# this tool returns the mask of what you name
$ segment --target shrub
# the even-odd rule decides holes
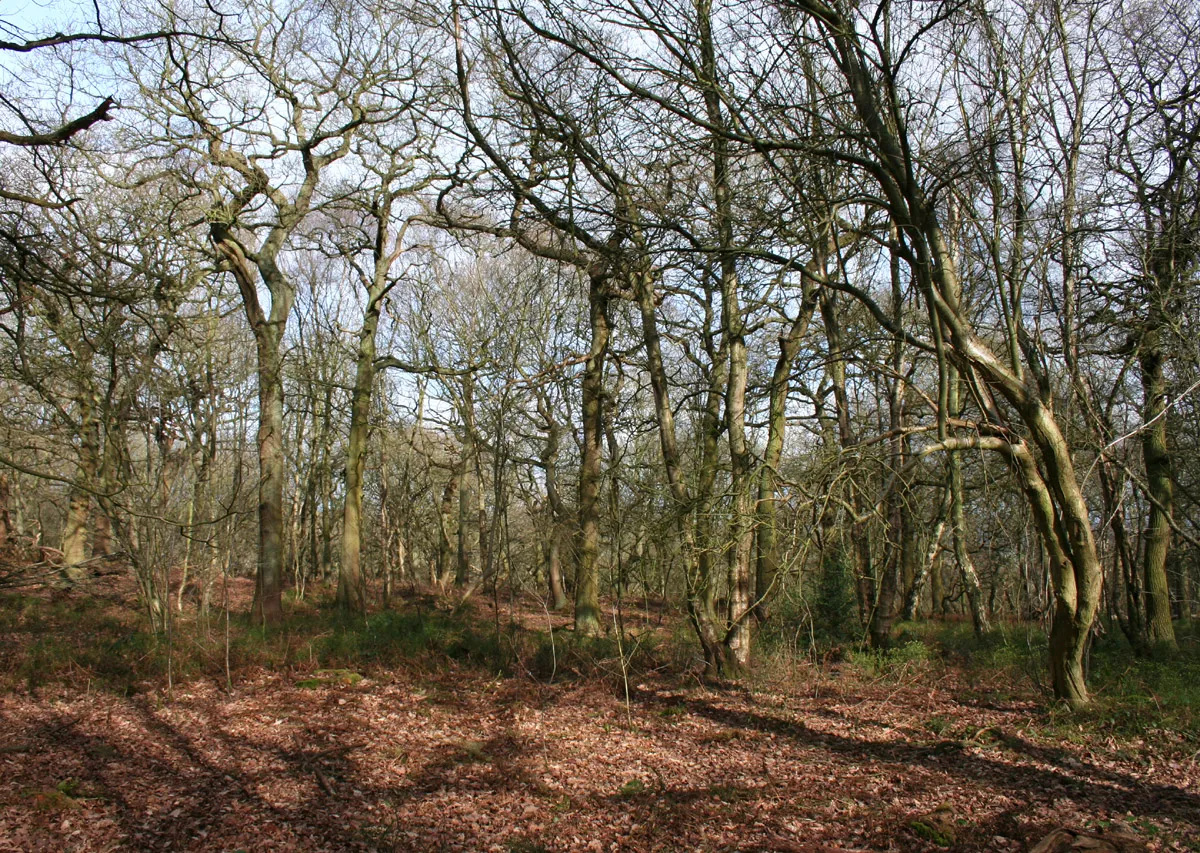
[[[932,650],[921,640],[910,640],[890,649],[884,650],[874,650],[852,651],[849,656],[851,663],[865,674],[872,677],[889,676],[921,668],[935,657]]]
[[[827,556],[823,562],[813,604],[813,634],[818,643],[834,645],[853,640],[857,632],[858,621],[851,574],[844,554],[836,553]]]

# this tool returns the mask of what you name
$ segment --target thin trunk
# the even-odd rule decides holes
[[[0,545],[8,541],[12,531],[10,512],[10,493],[9,478],[7,472],[0,472]]]
[[[438,514],[439,524],[439,542],[438,555],[433,582],[440,587],[445,587],[450,581],[453,575],[455,560],[455,544],[457,540],[457,494],[461,476],[460,463],[452,471],[443,492]]]
[[[749,618],[753,602],[753,577],[751,564],[754,542],[754,516],[752,509],[751,457],[746,436],[745,407],[749,368],[744,319],[740,305],[737,257],[734,253],[731,170],[727,139],[720,130],[724,124],[716,57],[717,47],[713,34],[711,0],[698,0],[696,7],[701,59],[701,79],[707,119],[714,131],[709,138],[713,184],[713,225],[718,239],[714,259],[719,270],[723,345],[729,363],[725,396],[725,422],[729,446],[732,501],[729,535],[732,545],[728,570],[728,628],[724,642],[730,663],[739,668],[746,668],[750,662],[753,620]]]
[[[937,511],[928,549],[922,563],[918,566],[906,599],[904,612],[906,620],[912,621],[919,617],[920,604],[926,580],[933,577],[941,549],[951,497],[949,488],[943,490],[943,495]],[[941,595],[941,585],[939,576],[936,595]],[[932,609],[936,612],[938,603],[935,601]],[[931,584],[931,590],[935,584]]]
[[[700,548],[692,524],[692,505],[698,501],[688,492],[684,477],[657,323],[655,299],[651,274],[645,272],[636,283],[636,295],[641,317],[647,364],[655,405],[661,449],[668,485],[674,505],[672,515],[675,524],[677,541],[684,563],[688,615],[702,648],[708,676],[720,676],[726,668],[726,650],[716,626],[711,601],[710,577],[706,574],[708,553]],[[698,491],[711,487],[709,474],[702,469]],[[712,459],[702,459],[702,466],[709,465],[715,470],[715,448],[712,448]],[[715,444],[715,429],[706,429],[706,443],[710,438]],[[706,413],[707,427],[718,417],[710,411]],[[709,401],[717,396],[710,387]],[[701,517],[701,525],[708,519]]]
[[[944,565],[938,553],[934,553],[934,558],[929,561],[929,581],[931,604],[931,615],[941,618],[947,616],[946,605],[946,596],[944,570]]]
[[[704,345],[709,361],[705,402],[701,417],[700,456],[695,493],[687,506],[691,507],[690,534],[694,543],[695,569],[693,577],[697,594],[697,604],[704,619],[714,626],[717,622],[715,557],[718,551],[715,535],[717,523],[715,488],[720,465],[719,438],[722,431],[721,405],[728,369],[728,360],[724,338],[714,346],[712,295],[709,291],[706,300]],[[708,663],[719,671],[724,669],[724,653],[722,649],[719,660],[713,657]],[[668,386],[664,370],[662,379],[665,390]]]
[[[479,483],[473,457],[473,443],[468,438],[462,449],[461,469],[463,473],[459,484],[458,501],[456,566],[453,584],[458,587],[467,587],[479,574],[479,550],[481,543],[478,510]]]
[[[775,592],[780,566],[779,545],[777,535],[777,486],[786,430],[786,409],[791,371],[817,304],[815,290],[806,279],[799,313],[779,340],[779,353],[774,367],[768,392],[768,436],[764,452],[758,499],[757,559],[755,584],[756,614],[761,622],[769,619],[769,598]]]
[[[319,513],[321,521],[320,532],[320,575],[323,580],[328,578],[334,568],[334,541],[335,519],[338,514],[333,510],[334,500],[330,472],[327,467],[322,473],[320,481],[323,486],[323,498],[320,502]]]
[[[1112,461],[1102,456],[1098,464],[1099,476],[1106,517],[1113,535],[1116,567],[1115,574],[1120,582],[1114,582],[1114,596],[1121,591],[1124,595],[1125,612],[1122,616],[1120,602],[1115,602],[1114,609],[1121,628],[1133,648],[1140,654],[1145,651],[1146,634],[1143,616],[1143,590],[1133,551],[1125,525],[1125,512],[1122,499],[1123,481]]]
[[[178,612],[183,613],[183,602],[188,584],[193,542],[193,536],[196,505],[195,488],[188,502],[187,509],[185,531],[185,549],[180,572],[180,580],[177,593],[176,608]]]
[[[553,418],[548,404],[539,398],[539,408],[547,422],[545,442],[542,453],[542,463],[545,477],[549,522],[547,534],[546,561],[546,577],[551,606],[555,612],[566,608],[567,600],[563,578],[561,552],[566,511],[559,489],[557,465],[561,428]]]
[[[478,445],[475,418],[474,378],[470,373],[462,377],[462,399],[463,439],[461,449],[461,479],[459,487],[457,558],[454,582],[457,587],[466,587],[480,573],[481,555],[480,550],[483,546],[483,527],[481,523],[479,504],[482,494],[482,483],[479,474]]]
[[[884,648],[890,645],[893,624],[901,612],[902,577],[905,554],[907,519],[906,503],[908,499],[907,488],[900,475],[906,465],[906,446],[903,431],[905,416],[904,341],[899,335],[893,335],[890,358],[891,376],[888,391],[889,466],[897,481],[887,495],[886,504],[887,531],[884,557],[869,628],[873,647]],[[893,321],[899,329],[902,321],[903,297],[899,256],[894,252],[889,254]],[[896,236],[894,225],[891,230],[894,240]]]
[[[273,627],[283,622],[282,589],[284,570],[284,487],[286,476],[283,436],[284,422],[282,336],[294,299],[294,290],[273,260],[283,239],[282,226],[276,228],[255,265],[271,295],[270,314],[264,313],[257,293],[257,279],[242,247],[233,237],[226,223],[212,222],[210,233],[215,246],[237,281],[247,319],[256,342],[259,412],[257,443],[260,472],[258,516],[259,525],[258,562],[252,620]]]
[[[564,609],[568,603],[563,580],[562,561],[562,550],[561,533],[557,525],[552,523],[552,528],[549,534],[546,549],[546,573],[551,605],[551,609],[556,612]]]
[[[835,403],[838,441],[843,455],[858,443],[852,427],[847,387],[846,361],[840,322],[833,291],[823,289],[820,293],[820,305],[829,351],[827,371],[831,381]],[[866,502],[861,490],[852,479],[849,488],[850,504],[855,517],[850,526],[851,552],[860,620],[864,626],[879,626],[874,616],[876,607],[877,581],[872,563],[869,537],[865,521],[860,520],[866,517]],[[885,641],[887,635],[871,630],[872,644]]]
[[[951,497],[950,518],[954,556],[964,583],[976,635],[981,636],[990,630],[979,577],[968,550],[965,512],[964,483],[960,450],[951,450],[947,455],[948,478]],[[950,416],[957,418],[959,414],[959,384],[957,371],[952,364],[948,364],[948,407]]]
[[[603,439],[603,386],[606,361],[611,333],[609,314],[608,275],[606,270],[595,270],[589,277],[589,313],[591,343],[582,381],[582,413],[583,439],[579,481],[579,559],[576,571],[574,625],[577,633],[586,636],[598,635],[601,631],[598,578],[599,564]]]

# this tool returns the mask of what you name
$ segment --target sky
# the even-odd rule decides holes
[[[79,28],[86,22],[90,23],[89,29],[94,28],[95,20],[95,4],[78,0],[0,0],[0,19],[8,37],[51,34],[58,31],[66,31]],[[14,29],[22,31],[15,34]]]

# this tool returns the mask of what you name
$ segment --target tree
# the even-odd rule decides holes
[[[843,99],[853,111],[840,117],[835,132],[842,144],[812,153],[857,167],[876,187],[868,202],[885,211],[898,230],[891,248],[901,256],[926,305],[940,363],[953,363],[968,384],[982,416],[976,437],[955,437],[943,429],[937,447],[947,452],[972,447],[996,450],[1010,459],[1026,493],[1051,564],[1056,600],[1051,640],[1052,681],[1056,694],[1076,707],[1089,701],[1081,663],[1099,600],[1101,573],[1088,509],[1067,438],[1055,414],[1052,384],[1036,348],[1026,347],[1028,331],[1016,319],[1000,330],[1011,344],[1000,357],[980,333],[965,294],[955,250],[944,224],[955,183],[945,164],[919,144],[909,125],[934,116],[917,108],[928,101],[908,74],[916,56],[937,47],[936,35],[965,20],[958,6],[940,5],[926,9],[869,8],[800,1],[786,4],[796,17],[781,17],[776,27],[779,50],[796,45],[819,51],[841,80],[842,89],[827,95]],[[755,134],[756,143],[764,149],[805,150],[805,141]],[[1014,430],[999,401],[1023,427],[1024,434]],[[944,404],[937,414],[944,425],[952,414]],[[942,370],[942,389],[949,389],[950,372]],[[1023,350],[1023,363],[1007,356]],[[882,310],[871,311],[885,321]]]
[[[1128,346],[1136,356],[1142,389],[1141,453],[1146,480],[1144,487],[1149,503],[1143,550],[1143,578],[1145,594],[1144,642],[1150,650],[1171,651],[1178,649],[1171,619],[1170,587],[1167,572],[1174,513],[1174,462],[1168,434],[1167,412],[1171,401],[1170,362],[1179,348],[1181,330],[1173,320],[1184,308],[1200,267],[1200,113],[1194,91],[1200,82],[1200,58],[1195,51],[1200,22],[1193,8],[1168,4],[1154,10],[1136,5],[1125,10],[1115,28],[1118,41],[1108,58],[1114,88],[1121,102],[1120,146],[1109,154],[1109,162],[1123,185],[1133,217],[1129,245],[1132,289],[1127,310],[1136,320],[1130,323]]]
[[[74,470],[68,477],[57,472],[49,460],[34,468],[9,459],[6,463],[70,485],[60,541],[64,574],[72,584],[88,580],[89,538],[96,558],[108,556],[110,528],[130,562],[154,627],[164,628],[166,600],[152,552],[164,534],[158,518],[171,510],[169,485],[175,476],[173,409],[177,391],[159,361],[187,319],[183,307],[190,291],[207,271],[196,255],[167,242],[163,226],[176,200],[169,195],[134,191],[96,194],[60,207],[15,203],[0,214],[0,265],[7,303],[3,323],[6,373],[43,404],[63,434],[58,456],[74,459]],[[55,164],[55,175],[78,187],[88,182],[82,158],[73,152],[44,161]]]
[[[188,162],[193,187],[213,200],[206,216],[212,246],[225,271],[236,279],[257,350],[259,390],[259,554],[254,618],[272,626],[282,619],[281,595],[284,570],[283,339],[296,290],[287,264],[315,210],[325,205],[331,167],[351,154],[354,140],[366,127],[392,122],[408,109],[408,99],[380,100],[391,84],[403,87],[408,79],[389,51],[405,52],[404,42],[390,43],[390,21],[383,11],[365,7],[310,7],[262,2],[248,7],[235,24],[223,17],[223,40],[177,39],[164,49],[162,77],[152,80],[149,67],[142,68],[145,120],[161,127],[160,136],[146,141],[164,150],[161,158]]]

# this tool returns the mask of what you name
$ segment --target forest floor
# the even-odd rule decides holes
[[[109,640],[84,633],[65,677],[37,680],[26,664],[51,660],[45,634],[72,612],[60,607],[58,623],[29,602],[0,601],[0,647],[13,652],[0,698],[0,851],[236,850],[519,851],[1025,851],[1058,827],[1136,838],[1107,849],[1200,850],[1200,756],[1193,736],[1151,726],[1132,734],[1066,715],[1001,673],[992,678],[938,661],[897,659],[890,667],[780,662],[754,681],[714,687],[677,671],[632,670],[622,678],[622,653],[606,674],[571,674],[564,656],[554,684],[522,667],[498,675],[450,656],[433,666],[371,663],[356,670],[320,670],[310,634],[307,649],[293,636],[286,666],[245,662],[191,673],[169,685],[157,677],[117,690],[97,676],[84,651]],[[132,642],[127,655],[150,654]]]

